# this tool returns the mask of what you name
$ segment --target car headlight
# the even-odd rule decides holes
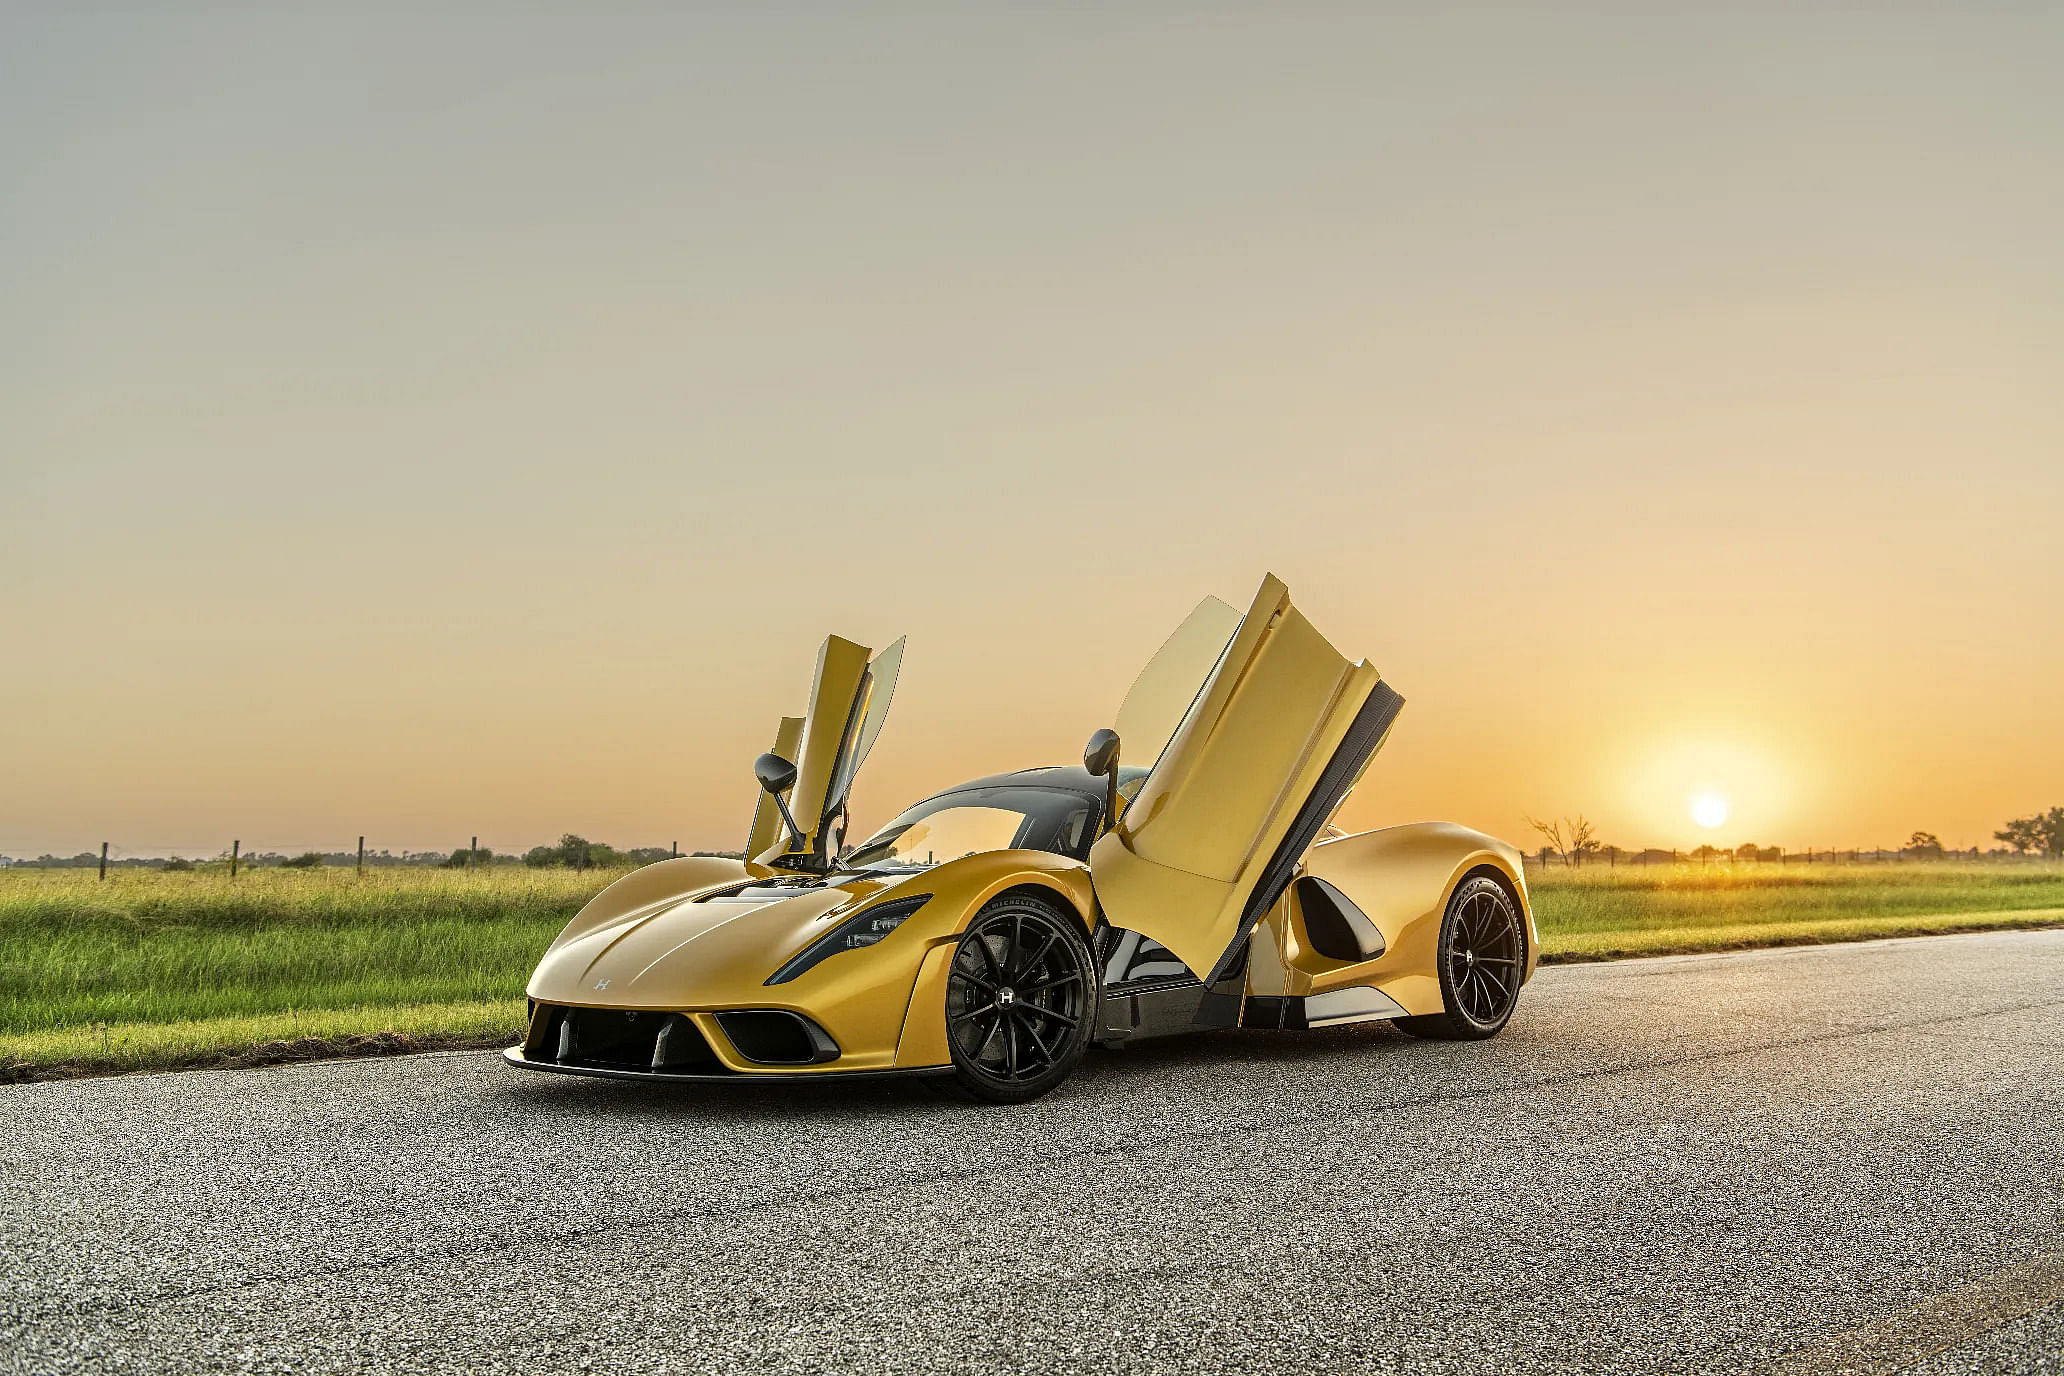
[[[846,951],[873,945],[895,930],[931,898],[929,893],[878,904],[853,915],[807,946],[775,972],[764,984],[772,986],[793,980],[830,956]]]

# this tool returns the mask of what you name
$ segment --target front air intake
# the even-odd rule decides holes
[[[541,1005],[525,1048],[526,1057],[567,1066],[610,1070],[684,1074],[725,1073],[722,1065],[693,1020],[682,1014],[662,1011],[579,1008],[549,1008]]]
[[[717,1021],[741,1056],[760,1065],[800,1065],[821,1064],[837,1058],[840,1049],[817,1024],[799,1014],[785,1010],[744,1010],[716,1013]]]

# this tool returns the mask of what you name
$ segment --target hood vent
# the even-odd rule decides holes
[[[793,879],[779,878],[751,880],[702,894],[691,901],[699,903],[732,898],[746,899],[775,900],[792,896],[797,893],[822,888],[826,883],[821,877],[799,876]]]

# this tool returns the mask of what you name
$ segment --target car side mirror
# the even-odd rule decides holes
[[[1107,831],[1114,827],[1118,805],[1118,768],[1121,746],[1120,738],[1114,730],[1103,728],[1094,733],[1086,745],[1083,758],[1084,767],[1093,776],[1102,776],[1106,782],[1106,804],[1102,829]]]
[[[798,768],[792,763],[773,751],[759,755],[754,764],[754,773],[761,786],[770,795],[791,835],[793,844],[800,845],[803,840],[803,834],[790,811],[783,795],[794,786]]]
[[[769,793],[778,795],[789,791],[794,785],[797,774],[796,766],[778,754],[768,751],[760,755],[754,763],[754,771],[759,784]]]
[[[1093,776],[1115,775],[1120,752],[1120,739],[1115,731],[1105,728],[1097,731],[1088,741],[1083,758],[1084,767]]]

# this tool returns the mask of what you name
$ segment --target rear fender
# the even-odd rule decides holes
[[[1276,964],[1276,971],[1257,970],[1253,978],[1268,976],[1296,996],[1355,986],[1375,986],[1413,1015],[1442,1012],[1437,959],[1442,919],[1455,889],[1473,873],[1486,872],[1502,883],[1517,903],[1527,934],[1526,978],[1530,978],[1538,961],[1539,939],[1518,850],[1499,840],[1453,823],[1424,822],[1354,834],[1316,845],[1307,853],[1299,874],[1324,880],[1338,888],[1379,930],[1385,947],[1377,958],[1358,962],[1335,960],[1314,950],[1304,932],[1294,883],[1270,916],[1271,936],[1282,952],[1281,960],[1257,942],[1257,964]]]

